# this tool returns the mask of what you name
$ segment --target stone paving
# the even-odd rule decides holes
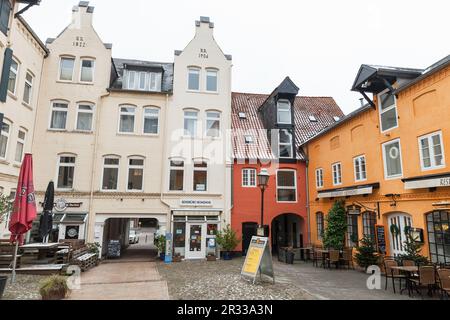
[[[16,282],[13,284],[11,284],[11,273],[7,274],[0,274],[0,275],[8,277],[8,281],[2,299],[7,300],[40,300],[41,298],[39,292],[40,284],[47,276],[38,275],[34,275],[16,274]]]

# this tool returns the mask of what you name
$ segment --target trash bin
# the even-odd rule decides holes
[[[294,262],[294,259],[295,253],[291,251],[286,251],[285,259],[286,263],[291,264],[295,263]]]

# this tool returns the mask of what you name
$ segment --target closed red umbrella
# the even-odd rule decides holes
[[[32,154],[25,154],[20,171],[18,182],[16,195],[9,224],[9,230],[11,233],[10,241],[16,244],[13,266],[12,280],[14,283],[15,277],[16,257],[19,244],[22,244],[24,235],[26,233],[31,229],[33,220],[36,218],[37,214],[33,182],[33,173]]]

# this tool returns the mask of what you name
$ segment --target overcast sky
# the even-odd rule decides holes
[[[113,43],[113,57],[142,59],[156,61],[173,61],[174,49],[183,49],[193,36],[195,20],[202,16],[209,16],[215,24],[215,37],[224,52],[233,55],[233,91],[269,94],[286,76],[290,76],[300,89],[299,95],[320,96],[333,96],[345,114],[359,107],[360,95],[349,91],[360,65],[364,63],[421,68],[427,67],[450,53],[450,20],[448,15],[450,8],[450,0],[346,0],[342,1],[328,0],[303,1],[297,0],[161,0],[157,1],[141,0],[92,0],[89,5],[95,6],[94,17],[94,26],[104,42]],[[41,5],[32,8],[23,15],[41,38],[55,37],[70,23],[72,6],[79,3],[75,0],[42,0]]]

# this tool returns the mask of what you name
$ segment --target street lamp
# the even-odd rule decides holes
[[[258,185],[261,190],[261,216],[259,228],[258,233],[259,236],[265,236],[263,220],[264,212],[264,192],[267,187],[269,178],[269,174],[267,170],[268,169],[263,168],[258,174]]]

